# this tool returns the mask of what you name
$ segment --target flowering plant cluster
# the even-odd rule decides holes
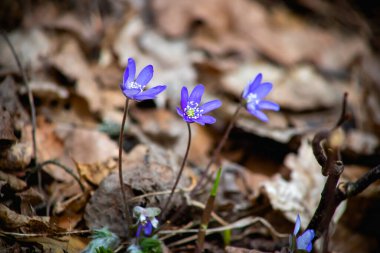
[[[190,123],[196,123],[202,125],[215,123],[217,119],[207,114],[222,106],[222,102],[217,99],[202,103],[201,100],[206,88],[201,84],[197,84],[190,94],[187,87],[183,87],[181,91],[180,106],[176,108],[178,113],[187,124],[189,134],[189,138],[186,152],[180,169],[175,182],[161,214],[160,219],[164,216],[183,171],[189,150],[191,141],[191,132]],[[129,100],[141,101],[151,99],[153,99],[167,88],[166,85],[161,85],[148,89],[146,87],[153,77],[153,65],[146,65],[136,77],[136,64],[133,58],[129,58],[127,66],[125,70],[120,88],[126,97],[126,104],[121,129],[123,131],[128,108]],[[267,82],[262,83],[262,74],[258,74],[253,81],[246,86],[242,94],[242,102],[225,133],[216,151],[219,152],[224,143],[239,110],[243,105],[248,112],[264,122],[268,122],[268,117],[261,111],[268,110],[279,111],[279,105],[263,99],[271,90],[273,85]],[[133,209],[133,218],[137,219],[137,225],[136,238],[140,245],[131,244],[129,248],[129,252],[140,252],[145,241],[147,245],[153,245],[150,239],[156,242],[154,238],[146,238],[152,235],[154,229],[157,229],[159,223],[156,217],[161,213],[161,209],[153,207],[145,208],[136,205]],[[124,208],[126,212],[126,218],[129,225],[133,223],[123,186],[122,165],[121,161],[123,141],[122,134],[119,137],[119,173],[120,187],[122,192]],[[206,169],[206,175],[210,166],[214,160],[214,156]],[[297,241],[297,246],[302,245]],[[140,239],[143,233],[145,236]]]

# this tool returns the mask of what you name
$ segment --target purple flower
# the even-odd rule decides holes
[[[155,207],[149,208],[144,208],[139,206],[135,206],[133,210],[133,216],[137,218],[138,218],[138,226],[136,234],[137,239],[141,235],[141,231],[143,230],[145,235],[148,236],[152,234],[153,229],[158,227],[158,221],[155,217],[159,215],[161,211],[159,208],[153,208]]]
[[[279,105],[273,102],[262,99],[272,90],[273,84],[268,82],[261,83],[262,79],[262,75],[261,73],[256,76],[253,82],[252,82],[245,87],[242,96],[244,100],[244,103],[248,112],[264,122],[268,122],[268,117],[261,110],[270,110],[277,111],[280,109]]]
[[[153,76],[153,65],[147,65],[138,75],[136,79],[135,77],[136,71],[136,67],[135,62],[133,58],[128,58],[128,64],[124,73],[123,77],[123,81],[120,87],[124,95],[129,98],[138,101],[153,99],[160,93],[166,89],[166,85],[160,85],[144,91],[144,89]]]
[[[191,123],[195,122],[201,125],[216,123],[216,119],[214,117],[207,115],[203,115],[221,106],[221,101],[217,100],[213,100],[206,103],[200,105],[202,96],[204,92],[204,85],[198,84],[191,93],[189,97],[187,87],[183,87],[181,91],[181,108],[177,107],[177,112],[186,122]]]
[[[310,229],[307,230],[301,235],[297,238],[297,235],[300,229],[301,224],[301,220],[298,214],[297,217],[295,227],[293,233],[290,238],[290,245],[292,252],[297,252],[297,250],[303,250],[301,251],[311,252],[312,248],[313,239],[315,235],[315,234],[314,230]]]

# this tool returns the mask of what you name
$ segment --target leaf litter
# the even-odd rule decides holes
[[[190,203],[206,203],[207,190],[195,196],[189,192],[203,176],[202,172],[227,127],[244,88],[259,71],[274,87],[267,99],[281,105],[281,112],[268,112],[269,124],[264,124],[245,112],[241,113],[218,159],[224,170],[213,215],[232,224],[245,218],[260,217],[267,219],[267,224],[253,224],[228,230],[231,234],[212,234],[206,237],[205,249],[209,252],[274,252],[284,245],[281,233],[291,233],[297,214],[301,216],[304,226],[310,221],[319,202],[325,179],[313,154],[310,142],[316,131],[334,126],[339,113],[343,91],[349,91],[348,109],[351,116],[344,128],[346,132],[346,142],[341,151],[346,165],[341,181],[355,181],[379,163],[379,108],[378,41],[369,31],[377,25],[364,5],[359,9],[352,4],[330,3],[313,4],[309,1],[296,1],[292,4],[281,4],[275,1],[270,5],[261,1],[187,1],[160,0],[123,3],[105,0],[93,5],[86,3],[69,4],[43,1],[32,5],[28,11],[22,9],[6,14],[16,23],[7,26],[8,36],[26,69],[37,110],[37,142],[39,162],[54,161],[42,167],[42,192],[39,188],[33,156],[33,144],[26,88],[22,83],[15,60],[5,41],[0,40],[0,185],[1,245],[9,248],[61,252],[78,252],[84,249],[90,238],[88,234],[74,233],[106,227],[124,239],[128,226],[122,216],[122,205],[117,168],[118,146],[116,140],[124,106],[123,96],[118,89],[128,58],[138,59],[138,67],[152,64],[156,68],[152,85],[168,85],[167,92],[152,102],[132,103],[124,135],[124,187],[134,206],[162,207],[172,186],[185,150],[187,138],[184,124],[174,111],[180,102],[180,90],[183,85],[194,86],[201,81],[205,86],[207,100],[217,98],[223,101],[223,110],[214,112],[218,123],[207,128],[192,125],[193,141],[184,175],[169,211],[169,217],[178,212],[182,218],[169,225],[174,234],[164,241],[166,251],[192,252],[196,246],[186,233],[175,233],[176,229],[195,229],[203,211]],[[378,224],[376,199],[379,191],[378,184],[372,184],[363,194],[349,199],[336,212],[328,238],[330,252],[377,252],[379,231],[371,230],[369,224]],[[212,219],[208,227],[212,229],[220,226]],[[269,233],[268,224],[278,233]],[[342,8],[348,12],[333,12]],[[354,13],[352,20],[347,13]]]

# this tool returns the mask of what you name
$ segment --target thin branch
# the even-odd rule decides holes
[[[16,52],[16,51],[4,30],[1,30],[1,34],[4,39],[8,45],[15,59],[21,75],[28,94],[28,98],[31,110],[32,131],[33,149],[34,164],[38,164],[37,150],[36,133],[36,110],[35,108],[33,95],[30,87],[26,73]],[[38,175],[38,183],[39,189],[42,193],[42,184],[41,171],[39,170],[37,171]]]

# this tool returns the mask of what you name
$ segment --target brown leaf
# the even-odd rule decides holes
[[[123,178],[127,199],[143,194],[163,191],[168,190],[172,187],[179,168],[178,158],[172,153],[158,147],[150,146],[150,147],[139,145],[133,149],[123,163]],[[84,217],[87,225],[91,228],[107,227],[113,232],[123,237],[129,224],[126,224],[122,214],[122,204],[118,172],[115,171],[105,178],[93,195],[86,207]],[[131,209],[136,205],[146,205],[152,207],[158,207],[164,203],[168,195],[158,195],[140,199],[135,202],[130,203]],[[179,188],[186,186],[185,173],[180,182]],[[175,195],[172,202],[174,208],[179,205],[178,199]]]
[[[32,146],[28,143],[23,143],[19,142],[21,143],[17,143],[10,148],[4,151],[0,152],[0,169],[8,171],[21,170],[25,169],[30,163],[32,157],[33,151]]]
[[[3,186],[6,184],[13,190],[17,192],[24,191],[22,190],[26,189],[27,185],[24,181],[10,174],[7,174],[1,171],[0,172],[0,178],[1,186]]]
[[[62,231],[62,230],[49,223],[49,217],[44,217],[36,216],[30,217],[19,214],[11,210],[6,206],[0,203],[0,217],[1,221],[0,227],[5,230],[8,231],[26,233],[39,233],[43,231],[47,233],[52,233]]]
[[[101,163],[95,163],[91,164],[85,163],[75,163],[80,176],[93,185],[98,186],[103,179],[113,170],[117,167],[117,162],[113,159],[108,159],[108,160]]]

